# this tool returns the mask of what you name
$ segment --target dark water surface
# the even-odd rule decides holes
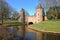
[[[36,40],[36,34],[35,33],[27,32],[26,31],[24,40]],[[12,28],[14,27],[8,27],[8,29],[7,27],[8,31],[12,32],[15,36],[16,38],[17,36],[18,40],[22,40],[22,38],[20,36],[20,32],[14,29]]]

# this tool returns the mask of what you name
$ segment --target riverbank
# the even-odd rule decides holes
[[[41,31],[48,32],[60,33],[60,21],[54,20],[56,21],[52,20],[53,21],[48,20],[50,21],[46,21],[36,24],[30,25],[30,28]]]

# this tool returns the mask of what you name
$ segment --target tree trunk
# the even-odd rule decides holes
[[[2,14],[2,25],[3,23],[3,12]]]

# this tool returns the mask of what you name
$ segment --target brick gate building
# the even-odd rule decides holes
[[[20,14],[19,21],[24,22],[28,24],[31,23],[35,24],[41,22],[48,19],[46,18],[48,17],[44,16],[44,10],[41,5],[38,5],[36,8],[36,14],[33,16],[25,15],[25,10],[22,8],[20,12]]]

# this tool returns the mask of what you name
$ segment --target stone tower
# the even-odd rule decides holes
[[[24,23],[25,23],[25,12],[23,8],[22,8],[20,12],[20,19],[19,20]]]
[[[19,21],[25,23],[30,24],[28,23],[33,23],[33,24],[42,22],[44,19],[45,18],[46,19],[44,15],[44,10],[40,4],[39,4],[36,9],[36,14],[34,16],[30,16],[26,15],[26,11],[22,8],[20,12],[20,16]]]
[[[39,4],[36,9],[36,23],[38,23],[42,21],[43,21],[43,9],[41,5]]]

